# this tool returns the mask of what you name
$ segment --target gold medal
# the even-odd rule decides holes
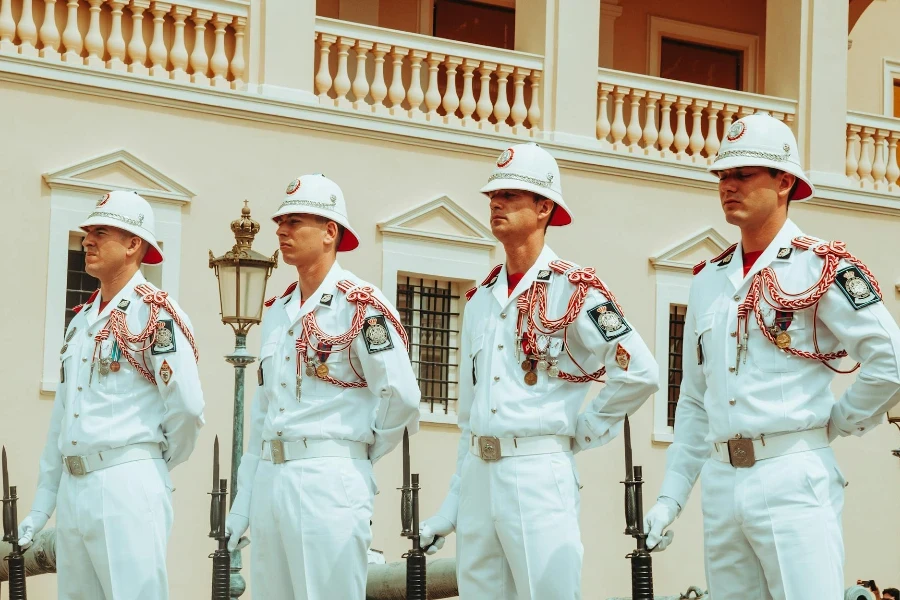
[[[315,370],[317,376],[322,379],[328,377],[329,373],[329,369],[327,365],[323,363],[318,365]]]
[[[780,349],[784,349],[789,347],[791,343],[791,339],[790,335],[786,332],[782,330],[775,338],[775,342],[776,346]]]
[[[524,379],[525,383],[530,386],[534,386],[537,383],[538,379],[537,373],[533,371],[530,371],[525,374]]]
[[[532,362],[530,359],[526,359],[521,363],[521,367],[523,371],[527,371],[525,372],[531,371],[532,367]]]
[[[115,373],[119,371],[121,367],[120,363],[117,361],[112,361],[110,364],[110,371]]]

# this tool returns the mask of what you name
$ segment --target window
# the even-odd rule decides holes
[[[664,36],[661,41],[660,52],[660,77],[681,81],[739,91],[743,89],[743,52],[739,50],[689,42]]]
[[[669,314],[668,374],[667,421],[667,426],[675,428],[675,413],[679,396],[682,379],[682,370],[684,327],[687,306],[678,304],[671,304]]]
[[[397,308],[409,336],[410,344],[409,350],[411,361],[419,383],[423,408],[431,413],[449,414],[450,402],[457,399],[459,336],[461,322],[459,307],[460,296],[458,283],[400,275],[397,284]]]
[[[900,80],[894,79],[893,84],[893,117],[897,118],[900,117]]]
[[[515,24],[515,11],[514,4],[496,0],[490,2],[466,0],[434,0],[433,9],[433,36],[465,42],[514,50]]]
[[[99,281],[85,272],[85,252],[81,246],[82,236],[70,236],[66,281],[65,310],[65,325],[64,330],[68,328],[70,322],[75,315],[73,308],[86,302],[91,294],[99,287]]]

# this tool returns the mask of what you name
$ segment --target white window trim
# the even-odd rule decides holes
[[[195,194],[124,150],[118,150],[42,176],[50,190],[50,222],[45,313],[44,346],[40,393],[54,395],[59,382],[59,349],[64,341],[65,306],[68,247],[71,233],[84,234],[79,226],[94,209],[100,196],[108,191],[121,190],[135,190],[150,203],[154,211],[157,238],[163,246],[166,258],[162,271],[162,287],[177,301],[180,276],[182,221],[182,206],[190,202]],[[155,187],[146,189],[103,183],[102,176],[99,181],[83,178],[85,174],[98,169],[111,167],[128,173],[129,169],[147,180]]]
[[[668,444],[674,442],[674,427],[667,425],[668,409],[669,331],[670,306],[674,304],[687,305],[693,277],[693,264],[677,259],[681,255],[688,255],[698,248],[707,248],[711,246],[720,252],[725,250],[731,244],[713,228],[708,228],[690,237],[668,247],[649,260],[656,271],[655,338],[655,358],[659,367],[659,391],[653,396],[653,430],[650,439],[655,442]],[[684,360],[690,360],[690,349],[683,348]],[[705,258],[711,258],[714,254]]]
[[[660,77],[660,65],[661,41],[663,36],[680,40],[742,51],[744,56],[743,91],[755,94],[758,86],[759,36],[658,17],[650,15],[649,20],[649,30],[648,75]]]
[[[885,57],[883,60],[883,107],[882,112],[886,117],[894,118],[893,109],[894,100],[893,96],[894,80],[900,80],[900,60]]]
[[[460,282],[462,291],[474,284],[474,277],[482,276],[490,270],[492,263],[492,252],[497,243],[488,229],[447,196],[441,196],[378,224],[383,237],[382,290],[386,297],[396,303],[398,278],[401,274],[432,279],[448,280]],[[437,232],[416,227],[412,222],[421,220],[431,213],[438,214],[455,222],[460,233]],[[432,413],[420,404],[420,422],[451,426],[457,425],[455,402],[451,401],[447,413]],[[460,312],[464,309],[466,299],[463,294],[459,302]],[[458,373],[463,370],[461,364]]]

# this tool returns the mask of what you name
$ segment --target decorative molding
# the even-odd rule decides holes
[[[498,242],[492,235],[489,229],[476,220],[473,216],[447,196],[440,196],[399,215],[378,223],[377,228],[385,235],[398,235],[479,247],[494,248]],[[435,231],[416,227],[412,224],[416,221],[420,221],[430,216],[441,218],[449,217],[450,222],[460,232],[456,234]]]
[[[196,195],[185,187],[127,151],[121,149],[116,151],[87,160],[53,172],[44,174],[43,179],[51,189],[63,189],[100,194],[110,191],[132,190],[137,192],[146,199],[166,202],[189,203]],[[124,186],[87,179],[80,177],[91,172],[108,167],[134,171],[155,186],[151,188],[143,187]]]
[[[677,257],[688,253],[697,248],[705,248],[707,244],[711,244],[719,252],[723,251],[731,245],[728,240],[713,228],[709,227],[688,238],[674,244],[659,252],[656,256],[650,257],[649,261],[654,268],[691,273],[694,265],[690,262],[678,261]]]

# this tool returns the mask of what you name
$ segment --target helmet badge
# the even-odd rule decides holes
[[[502,168],[508,166],[512,161],[514,157],[514,151],[512,148],[508,148],[500,155],[497,161],[497,167]]]
[[[727,135],[727,140],[733,142],[737,140],[745,134],[746,130],[746,124],[742,121],[737,121],[729,128]]]
[[[301,181],[298,177],[290,183],[287,187],[286,192],[289,196],[293,194],[301,187]]]

